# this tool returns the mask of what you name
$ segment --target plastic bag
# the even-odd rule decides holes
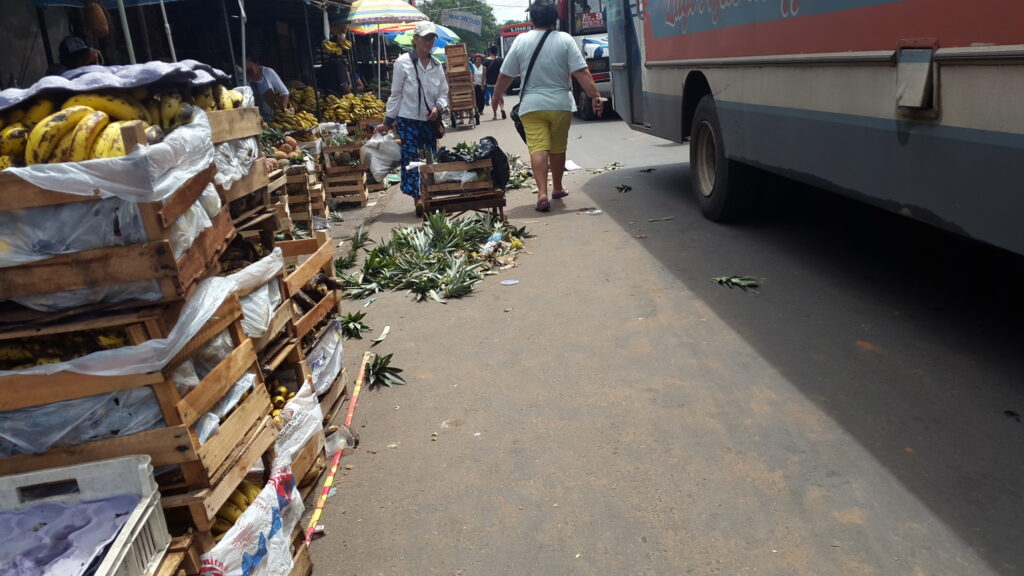
[[[195,432],[200,445],[205,444],[208,439],[219,432],[220,418],[211,412],[207,412],[198,419],[195,424]]]
[[[442,147],[436,151],[436,160],[438,163],[457,162],[472,162],[473,158],[467,155],[445,147]]]
[[[170,226],[169,231],[170,240],[175,259],[180,258],[200,235],[203,230],[212,226],[212,222],[201,202],[197,200]]]
[[[462,171],[445,171],[435,173],[435,178],[437,182],[458,182],[463,185],[467,183],[476,181],[480,179],[480,172],[476,170],[466,170]]]
[[[246,176],[259,156],[260,151],[256,137],[227,141],[216,145],[215,162],[218,170],[213,180],[226,190],[230,190],[232,185]]]
[[[196,373],[201,381],[222,361],[232,354],[234,350],[234,344],[230,336],[229,332],[225,330],[213,338],[204,346],[192,356],[192,360]]]
[[[205,576],[277,576],[290,573],[292,569],[291,537],[305,509],[290,467],[276,468],[269,482],[217,545],[209,552],[202,556],[201,574]]]
[[[361,155],[364,163],[368,165],[373,176],[378,181],[382,181],[392,169],[400,165],[401,161],[401,147],[391,133],[384,135],[376,133],[361,147]]]
[[[483,138],[479,141],[474,160],[490,159],[492,164],[492,177],[494,181],[495,189],[504,189],[508,184],[510,177],[510,168],[507,155],[499,146],[497,141],[494,137],[488,136]]]
[[[317,434],[323,435],[323,428],[322,424],[323,414],[314,392],[311,380],[307,380],[299,389],[295,396],[286,404],[278,416],[285,424],[279,433],[275,442],[275,459],[273,465],[275,469],[293,465],[294,458],[311,437]]]
[[[207,185],[200,197],[199,201],[206,212],[209,218],[213,219],[215,217],[220,213],[222,206],[222,202],[219,194],[215,186],[212,183]]]
[[[197,374],[193,362],[189,359],[187,359],[176,368],[171,377],[176,386],[178,393],[183,397],[197,387],[200,383],[200,379]]]
[[[29,296],[12,299],[18,304],[43,312],[55,312],[98,303],[102,302],[113,303],[138,300],[143,301],[158,301],[163,295],[157,281],[139,281],[94,288],[84,288],[42,295]]]
[[[310,352],[307,358],[312,373],[314,390],[318,395],[325,393],[341,372],[343,361],[342,333],[340,320],[335,319],[329,325],[320,339]]]

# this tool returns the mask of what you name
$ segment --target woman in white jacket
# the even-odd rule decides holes
[[[408,170],[408,164],[418,160],[422,149],[436,150],[436,140],[430,123],[440,117],[441,111],[447,107],[448,86],[443,65],[431,55],[437,35],[434,23],[424,21],[416,24],[413,41],[413,53],[401,55],[394,64],[391,93],[387,103],[384,121],[376,130],[383,134],[394,127],[401,142],[402,159],[401,176],[401,191],[414,199],[417,215],[422,214],[422,206],[420,202],[419,177],[418,169]]]

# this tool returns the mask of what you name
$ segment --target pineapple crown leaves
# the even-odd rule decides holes
[[[401,375],[403,369],[391,366],[391,362],[393,354],[377,355],[367,367],[366,372],[366,379],[369,389],[378,388],[382,386],[389,387],[406,384],[405,379]]]
[[[356,312],[341,317],[340,321],[343,335],[345,339],[362,339],[362,332],[366,332],[371,330],[369,326],[365,325],[362,320],[365,316],[365,312]]]

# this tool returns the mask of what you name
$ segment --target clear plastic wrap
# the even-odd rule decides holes
[[[200,200],[197,200],[169,227],[170,240],[175,259],[180,258],[205,229],[212,225],[211,220]]]
[[[103,302],[112,303],[132,301],[158,301],[162,296],[159,284],[155,281],[143,281],[93,288],[86,288],[41,295],[13,299],[18,303],[29,308],[44,312],[55,312]]]
[[[206,187],[201,195],[199,200],[210,219],[215,217],[220,213],[222,206],[222,202],[219,194],[215,186],[211,183]]]
[[[172,374],[172,379],[176,386],[178,393],[183,397],[197,387],[200,383],[200,379],[196,372],[194,365],[191,359],[186,359]]]
[[[258,288],[240,300],[243,312],[242,327],[248,337],[256,339],[262,338],[269,326],[276,307],[272,304],[271,289],[278,293],[278,282],[272,282]]]
[[[56,447],[75,445],[116,436],[132,434],[165,426],[157,400],[149,387],[141,387],[104,394],[0,413],[0,457],[8,457],[16,455],[41,453]]]
[[[318,395],[326,392],[341,372],[343,361],[342,329],[340,320],[336,319],[331,321],[318,342],[314,346],[307,358],[312,373],[314,390]]]
[[[251,373],[245,373],[225,394],[210,411],[222,421],[227,418],[228,414],[238,405],[246,393],[253,390],[256,380],[255,374]]]
[[[259,158],[260,150],[256,137],[227,141],[216,145],[215,160],[217,171],[214,181],[226,190],[230,190],[233,184],[246,176],[254,163]]]
[[[204,444],[212,436],[219,432],[220,418],[215,414],[209,412],[202,415],[195,423],[195,432],[200,445]]]
[[[196,373],[201,381],[222,361],[228,357],[234,350],[234,344],[228,332],[223,331],[212,339],[191,357]]]

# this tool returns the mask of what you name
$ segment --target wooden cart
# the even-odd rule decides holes
[[[479,125],[480,121],[479,111],[476,106],[476,98],[472,72],[465,43],[449,45],[445,47],[446,65],[446,75],[449,86],[449,104],[450,124],[452,128],[456,128],[460,125]]]

